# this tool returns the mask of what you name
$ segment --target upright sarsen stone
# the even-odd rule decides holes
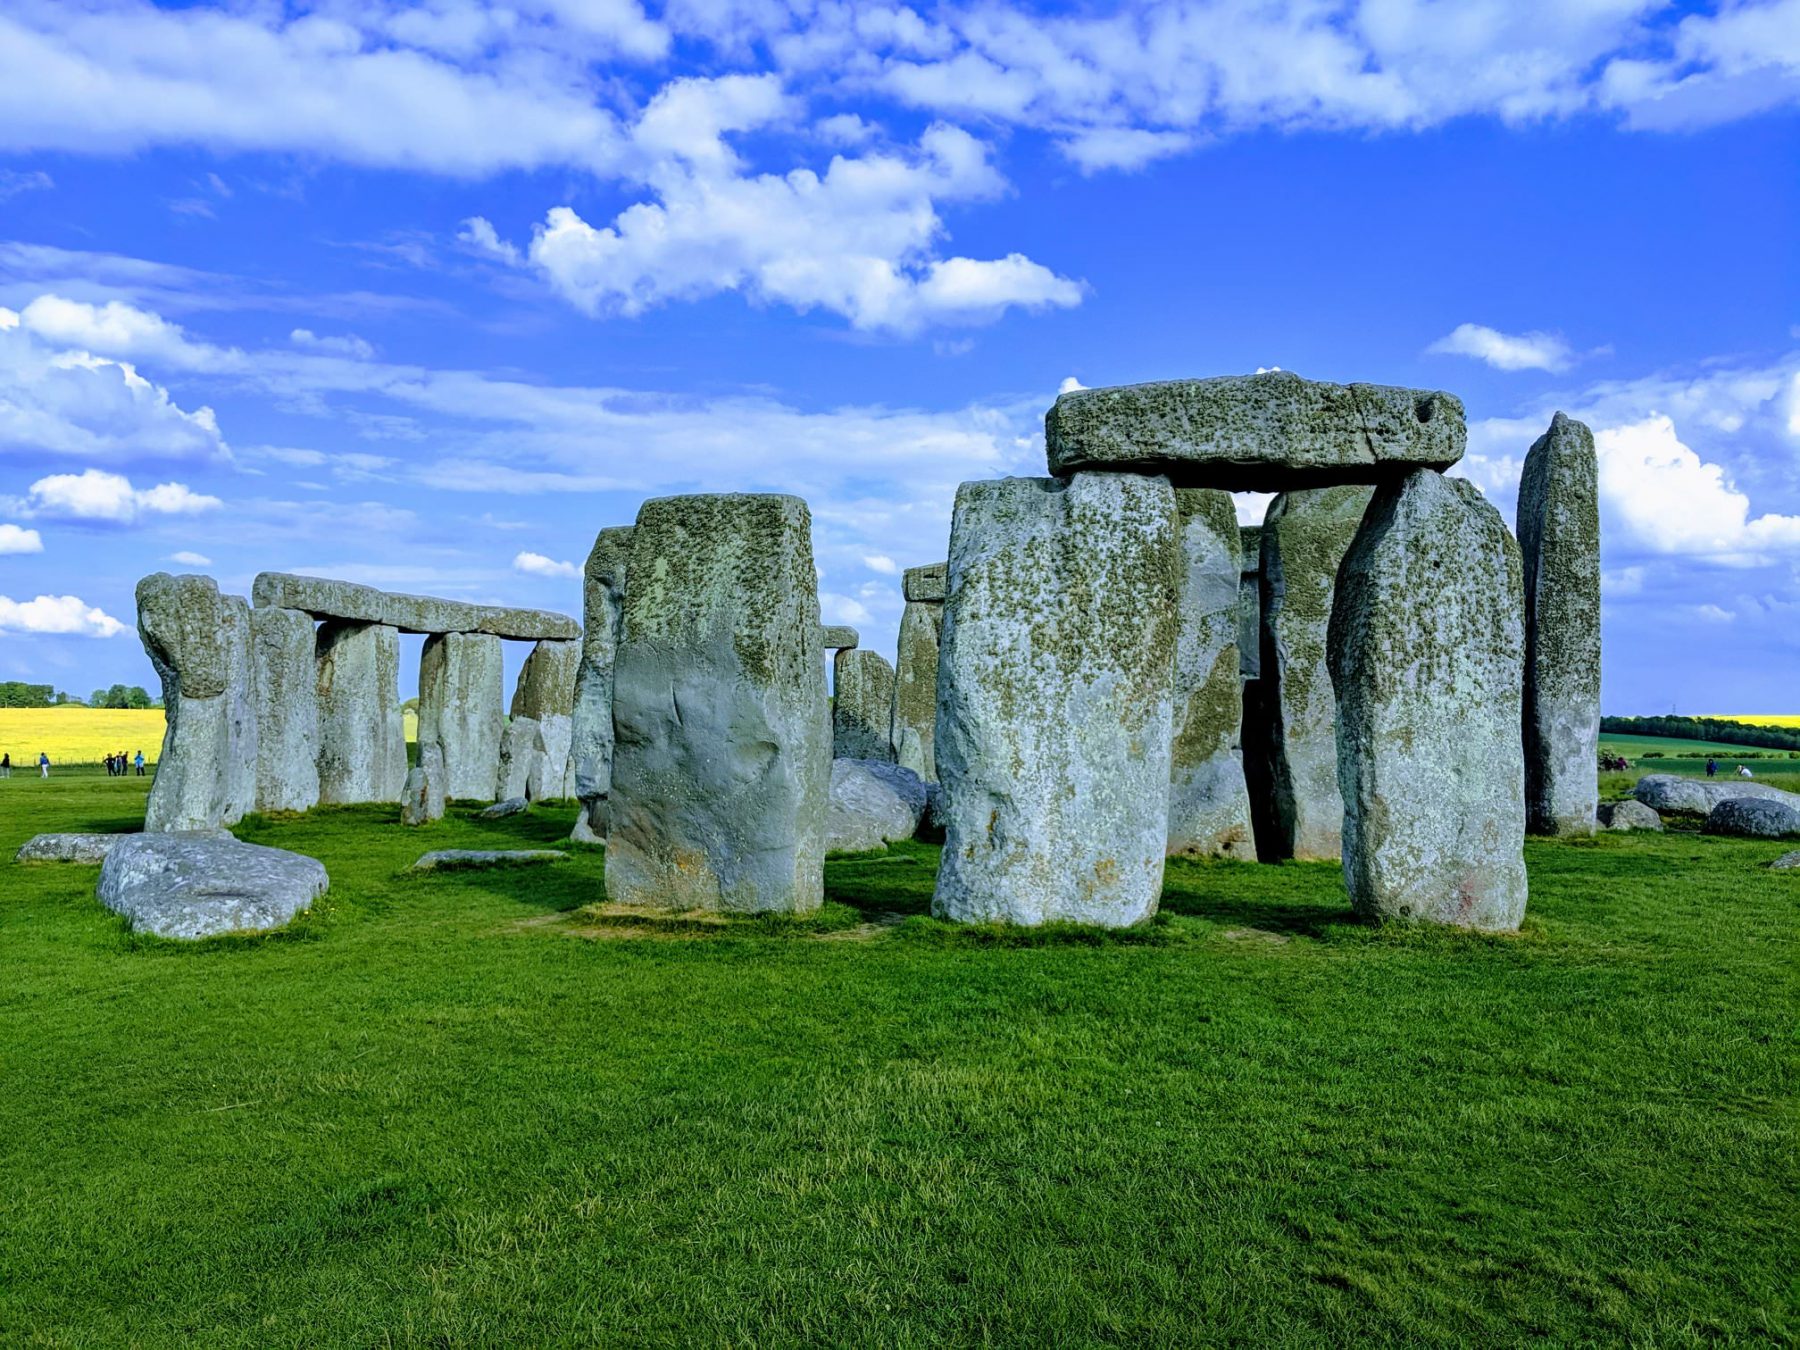
[[[899,629],[890,735],[896,762],[930,782],[936,781],[934,744],[935,738],[940,635],[943,621],[946,562],[905,570],[903,583],[906,600]]]
[[[584,618],[581,654],[576,677],[572,726],[571,764],[575,792],[585,808],[577,827],[577,833],[601,838],[605,829],[605,802],[610,789],[613,742],[612,694],[614,662],[625,594],[627,569],[632,530],[629,526],[600,529],[584,568]]]
[[[1528,830],[1543,834],[1588,835],[1595,831],[1601,668],[1601,602],[1596,452],[1589,427],[1557,412],[1548,431],[1533,444],[1526,458],[1518,499],[1517,534],[1524,564],[1525,671],[1523,729]]]
[[[400,801],[408,770],[403,718],[398,694],[399,630],[387,625],[347,620],[329,620],[320,625],[316,637],[320,802],[330,804]]]
[[[496,800],[504,709],[502,652],[499,637],[470,633],[447,633],[427,638],[420,658],[418,743],[441,745],[445,762],[447,797],[478,801]]]
[[[613,686],[614,747],[605,869],[607,895],[614,901],[686,909],[811,912],[821,904],[831,747],[809,512],[802,499],[786,495],[710,494],[656,499],[643,504],[633,533]]]
[[[1329,634],[1329,664],[1337,695],[1339,780],[1345,807],[1343,865],[1351,902],[1360,915],[1495,930],[1516,930],[1526,908],[1524,768],[1519,734],[1524,650],[1520,550],[1499,516],[1470,482],[1423,471],[1378,489],[1340,569]]]
[[[537,750],[530,762],[524,794],[533,801],[574,796],[571,748],[576,679],[582,651],[580,642],[545,640],[536,644],[521,667],[510,709],[512,718],[529,718],[537,724]],[[501,792],[501,798],[520,794]]]
[[[1179,560],[1179,617],[1175,652],[1174,713],[1167,848],[1170,856],[1221,856],[1254,861],[1256,855],[1240,743],[1243,709],[1238,633],[1242,549],[1234,504],[1226,492],[1184,488],[1176,492]]]
[[[1068,480],[1020,478],[962,484],[954,509],[940,672],[937,756],[947,834],[932,908],[938,916],[968,922],[1132,924],[1156,911],[1167,843],[1179,575],[1174,492],[1166,479],[1133,474],[1081,473]]]
[[[1241,675],[1245,681],[1254,681],[1260,677],[1261,617],[1260,582],[1261,554],[1261,526],[1240,526],[1239,531],[1241,558],[1238,628],[1238,642]]]
[[[256,808],[263,811],[307,811],[319,800],[318,752],[319,748],[315,622],[306,612],[281,608],[257,608],[249,611],[250,643],[257,725]]]
[[[862,649],[839,650],[834,658],[833,699],[833,758],[842,759],[892,761],[894,757],[890,736],[891,711],[895,683],[894,670],[879,653]]]

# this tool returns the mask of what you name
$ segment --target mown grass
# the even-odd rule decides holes
[[[289,934],[185,946],[133,938],[92,900],[94,868],[0,866],[0,1341],[48,1345],[694,1344],[1689,1343],[1794,1340],[1796,877],[1763,867],[1782,847],[1681,835],[1528,845],[1534,895],[1526,931],[1512,938],[1369,929],[1349,921],[1334,865],[1173,864],[1160,918],[1132,933],[959,931],[928,918],[935,850],[921,845],[827,864],[829,903],[816,918],[738,922],[619,913],[600,904],[601,851],[530,871],[402,875],[426,848],[546,845],[565,835],[573,809],[404,830],[387,807],[246,822],[241,836],[318,855],[333,874],[331,897]],[[0,848],[46,828],[128,828],[141,812],[139,779],[0,782]]]

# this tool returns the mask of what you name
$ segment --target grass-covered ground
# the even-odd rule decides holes
[[[31,1345],[743,1344],[1688,1343],[1796,1340],[1794,1026],[1800,876],[1764,870],[1781,847],[1679,834],[1528,846],[1534,896],[1525,933],[1511,939],[1367,929],[1349,921],[1336,866],[1172,865],[1161,917],[1133,934],[959,932],[928,919],[932,848],[829,864],[827,908],[810,921],[683,921],[600,910],[600,851],[543,870],[406,877],[400,870],[427,847],[555,843],[573,808],[478,825],[466,813],[418,832],[375,807],[245,825],[241,836],[318,855],[334,878],[330,899],[287,936],[183,946],[134,939],[92,900],[93,867],[0,867],[0,1342]],[[140,817],[142,780],[71,777],[0,783],[0,848],[48,829],[127,829]]]

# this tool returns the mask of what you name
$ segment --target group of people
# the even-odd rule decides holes
[[[134,757],[129,757],[122,751],[115,755],[109,755],[104,759],[108,776],[128,776],[134,764],[136,776],[143,776],[145,772],[146,760],[142,751],[138,750]]]
[[[1715,777],[1719,770],[1719,766],[1716,759],[1709,758],[1706,767],[1706,776],[1710,778]],[[1745,765],[1739,764],[1736,769],[1737,774],[1744,778],[1753,778],[1755,774]]]

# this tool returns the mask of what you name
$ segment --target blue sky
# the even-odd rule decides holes
[[[812,503],[824,614],[890,651],[900,608],[898,568],[944,557],[952,493],[962,479],[1042,471],[1041,415],[1060,388],[1283,367],[1311,377],[1445,387],[1465,399],[1472,429],[1465,471],[1511,520],[1522,455],[1558,407],[1593,424],[1601,448],[1608,712],[1795,712],[1800,590],[1800,1],[1671,6],[1622,0],[1303,3],[845,5],[804,0],[541,0],[157,6],[108,0],[10,0],[0,11],[0,674],[73,689],[154,680],[133,630],[132,585],[156,568],[206,571],[240,594],[260,569],[309,570],[403,589],[579,611],[577,570],[598,527],[629,522],[644,497],[688,490],[792,490]]]

